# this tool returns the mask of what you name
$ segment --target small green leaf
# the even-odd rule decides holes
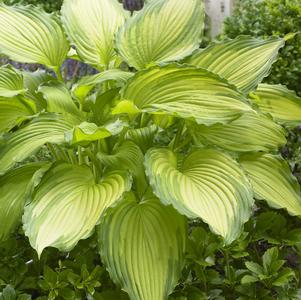
[[[65,140],[71,145],[79,144],[84,146],[90,143],[90,142],[106,138],[113,135],[119,134],[123,129],[126,124],[118,119],[115,122],[109,123],[103,126],[99,127],[95,123],[84,122],[78,125],[71,130],[65,132]]]
[[[100,160],[100,162],[108,167],[112,167],[115,169],[125,169],[131,171],[134,175],[139,176],[143,176],[144,169],[143,168],[143,155],[140,149],[137,145],[130,141],[125,141],[122,145],[117,148],[112,154],[107,154],[99,152],[96,157]],[[140,171],[142,167],[142,172]]]
[[[76,299],[76,297],[75,293],[72,289],[68,288],[63,288],[59,290],[59,294],[63,299],[68,300],[72,300]]]
[[[90,76],[86,76],[82,78],[72,87],[72,91],[75,97],[79,99],[84,99],[94,87],[107,81],[115,81],[117,82],[119,86],[123,85],[126,81],[134,75],[134,74],[130,72],[126,72],[118,69],[112,69]]]
[[[245,264],[248,269],[253,273],[257,275],[265,274],[264,273],[264,269],[259,264],[252,262],[246,262]]]
[[[118,103],[113,109],[112,112],[113,115],[119,114],[121,114],[125,113],[130,115],[139,113],[142,111],[132,102],[127,100],[124,100],[119,102]]]
[[[279,256],[278,248],[276,247],[274,247],[267,250],[262,257],[264,270],[265,270],[265,274],[269,274],[271,275],[278,271],[284,263],[285,261],[278,260],[278,254]]]
[[[73,101],[73,100],[67,87],[63,83],[54,81],[49,81],[51,82],[44,83],[40,85],[37,91],[41,93],[46,101],[47,105],[47,111],[49,112],[64,113],[69,113],[79,117],[81,113]]]
[[[58,279],[58,276],[56,272],[52,270],[49,266],[45,266],[44,269],[43,278],[44,276],[45,281],[46,281],[51,285],[49,286],[53,286],[57,283]]]
[[[117,89],[112,89],[108,91],[101,94],[98,94],[95,99],[86,102],[89,108],[93,113],[92,119],[90,120],[98,125],[103,125],[108,122],[112,120],[115,116],[112,115],[111,112],[114,100],[119,94],[119,89],[115,88]]]
[[[241,280],[241,284],[247,284],[254,283],[258,281],[258,278],[255,277],[250,275],[245,275]]]
[[[145,153],[148,149],[152,147],[154,143],[154,138],[159,128],[155,125],[149,125],[151,126],[134,129],[129,129],[126,134],[125,137],[127,140],[131,140],[132,141],[139,146],[141,150]]]
[[[272,284],[275,286],[279,286],[280,287],[285,285],[290,281],[296,276],[295,272],[291,269],[290,268],[286,268],[277,274],[277,278],[274,280]]]
[[[143,194],[147,188],[148,184],[145,176],[143,164],[144,157],[142,152],[136,144],[131,141],[126,141],[118,147],[110,154],[99,152],[97,155],[98,160],[104,165],[111,169],[123,170],[127,170],[133,174],[135,180],[134,181],[136,184],[136,188],[139,192],[139,196]]]
[[[42,94],[38,92],[38,89],[40,85],[45,83],[51,81],[55,80],[55,78],[47,73],[43,70],[38,70],[34,72],[23,72],[24,84],[24,86],[26,89],[25,97],[34,101],[35,102],[38,109],[40,111],[46,108],[46,102]]]

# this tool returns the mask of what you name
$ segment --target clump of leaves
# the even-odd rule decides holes
[[[301,121],[300,99],[285,87],[259,83],[268,74],[280,48],[284,46],[285,40],[279,37],[263,40],[245,36],[219,43],[214,43],[199,51],[203,29],[200,25],[204,20],[204,3],[200,0],[154,0],[147,3],[142,10],[132,15],[116,0],[65,0],[61,12],[61,18],[32,7],[0,5],[0,50],[11,59],[22,62],[43,64],[57,76],[40,71],[34,73],[20,72],[9,66],[0,68],[1,141],[0,146],[0,215],[1,219],[0,240],[6,239],[20,222],[21,216],[25,234],[40,258],[46,247],[54,247],[63,252],[70,252],[80,240],[88,238],[97,229],[100,256],[113,281],[126,291],[131,299],[166,299],[177,284],[184,265],[187,248],[187,221],[196,219],[208,224],[212,232],[219,237],[225,263],[226,285],[232,286],[241,277],[233,273],[227,257],[233,252],[240,256],[246,247],[241,229],[253,213],[254,199],[265,200],[273,208],[284,208],[293,216],[301,216],[300,188],[287,163],[279,154],[279,150],[286,142],[286,128]],[[84,77],[71,86],[65,82],[60,70],[67,56],[87,62],[100,72],[96,75]],[[83,265],[79,276],[72,276],[72,283],[77,290],[85,289],[92,295],[98,286],[99,268],[94,268],[90,274]],[[66,286],[62,285],[56,272],[46,268],[40,286],[52,298],[59,297]],[[211,264],[214,250],[203,249],[202,264]],[[43,147],[47,154],[43,160],[28,160]],[[214,297],[220,297],[223,290],[212,292]]]

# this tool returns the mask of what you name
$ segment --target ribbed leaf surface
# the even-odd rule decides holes
[[[0,231],[0,241],[5,240],[16,228],[21,221],[21,214],[22,216],[25,200],[25,194],[28,184],[31,179],[33,175],[41,166],[41,164],[29,164],[11,171],[6,174],[0,178],[0,218],[1,222]]]
[[[55,79],[55,78],[50,75],[43,70],[38,70],[34,72],[23,72],[24,82],[24,87],[26,88],[26,92],[25,94],[26,98],[33,100],[36,104],[38,109],[41,110],[46,108],[46,101],[41,93],[37,92],[40,85]]]
[[[273,122],[270,117],[254,113],[247,113],[228,124],[218,124],[210,126],[206,126],[200,125],[196,127],[194,133],[202,144],[207,144],[216,145],[221,148],[231,151],[241,152],[264,151],[266,152],[274,150],[278,150],[278,148],[286,144],[285,130],[280,126]]]
[[[116,170],[126,170],[133,174],[135,180],[134,180],[136,191],[138,191],[139,195],[143,195],[148,186],[145,175],[143,163],[144,157],[142,152],[138,146],[134,142],[130,141],[126,141],[118,147],[116,147],[112,153],[108,154],[100,152],[97,155],[98,160],[105,166],[109,169]]]
[[[90,76],[86,76],[82,78],[74,85],[72,89],[74,96],[80,99],[84,99],[95,86],[99,84],[103,83],[107,81],[116,81],[119,85],[123,85],[126,81],[134,75],[134,74],[130,72],[126,72],[118,69],[112,69]]]
[[[80,117],[80,112],[73,100],[67,87],[62,83],[53,81],[40,85],[37,91],[41,93],[46,101],[47,105],[47,112],[68,113],[73,114]]]
[[[65,0],[61,11],[62,15],[62,20],[70,40],[76,47],[78,55],[86,62],[99,68],[108,66],[111,61],[115,58],[116,54],[114,50],[114,33],[118,30],[119,26],[123,24],[127,15],[127,12],[123,10],[122,5],[116,0]]]
[[[8,67],[0,67],[0,97],[8,97],[8,98],[16,96],[20,94],[23,94],[25,91],[23,84],[23,75],[10,67],[6,66]],[[0,42],[1,44],[1,39]]]
[[[119,53],[127,63],[137,69],[141,69],[152,63],[167,62],[178,60],[192,53],[192,51],[198,48],[203,31],[204,15],[204,8],[203,1],[197,0],[155,0],[145,6],[143,10],[127,21],[125,25],[119,31],[116,38],[116,45]]]
[[[276,121],[287,126],[291,126],[293,127],[299,125],[301,122],[301,98],[297,96],[295,92],[288,90],[285,86],[277,85],[260,84],[257,89],[255,93],[255,97],[252,97],[252,100],[259,106],[260,110],[264,112],[269,113],[274,117]]]
[[[102,259],[107,267],[112,279],[122,287],[129,295],[131,300],[165,300],[172,291],[178,280],[181,274],[181,270],[183,265],[186,242],[186,227],[184,218],[180,215],[171,207],[165,207],[155,198],[144,201],[138,204],[133,200],[122,201],[116,207],[109,209],[99,227],[100,252]]]
[[[144,172],[143,165],[143,154],[140,149],[136,144],[131,141],[125,141],[122,145],[117,148],[112,154],[108,154],[99,152],[96,157],[100,160],[100,162],[108,167],[112,167],[116,169],[125,169],[130,171],[136,175],[136,176],[142,173],[142,177]],[[143,170],[141,173],[141,169]]]
[[[25,233],[29,238],[31,245],[40,255],[45,247],[51,246],[55,247],[62,251],[68,251],[72,249],[80,239],[86,238],[90,235],[105,209],[120,199],[123,193],[130,188],[130,180],[124,173],[113,173],[106,176],[101,182],[97,183],[90,169],[86,166],[80,166],[68,164],[58,164],[48,171],[34,192],[32,202],[25,208],[25,212],[23,218]]]
[[[52,68],[57,68],[62,64],[67,55],[69,48],[65,35],[58,20],[53,14],[49,14],[33,6],[20,7],[16,6],[7,6],[3,4],[0,4],[0,51],[14,60],[27,63],[40,63]]]
[[[135,111],[142,111],[151,113],[162,112],[184,118],[194,119],[197,123],[209,125],[216,123],[226,123],[236,118],[246,111],[253,111],[242,95],[232,86],[214,74],[203,69],[187,66],[172,64],[161,68],[156,67],[138,72],[133,78],[131,78],[121,92],[122,101],[118,104],[115,111],[129,113],[129,102],[135,109],[131,108],[130,112]],[[123,104],[125,100],[126,105]]]
[[[235,39],[226,41],[213,43],[206,48],[198,51],[190,58],[186,61],[190,64],[205,68],[219,75],[235,85],[246,94],[255,88],[269,73],[272,65],[276,60],[279,49],[284,46],[284,40],[279,38],[275,38],[264,40],[254,38],[246,36],[240,36]]]
[[[255,154],[251,155],[245,155],[239,161],[248,174],[254,189],[255,194],[258,199],[267,201],[269,205],[275,208],[286,208],[291,215],[301,215],[301,197],[300,186],[295,178],[292,174],[290,169],[286,161],[280,157],[269,154]]]
[[[27,100],[21,101],[17,99],[10,99],[6,100],[0,100],[0,132],[7,132],[24,120],[35,113],[35,105]]]
[[[71,130],[65,133],[65,138],[68,143],[72,145],[79,144],[86,145],[90,142],[98,140],[103,139],[110,136],[115,135],[120,133],[124,127],[125,123],[124,123],[118,119],[115,122],[109,123],[104,126],[99,127],[94,123],[84,122],[76,126]]]
[[[77,120],[53,114],[46,114],[38,117],[22,128],[15,132],[3,137],[4,141],[0,147],[0,174],[4,173],[18,162],[20,162],[36,152],[40,147],[46,143],[51,143],[58,144],[64,142],[64,135],[65,131],[69,130],[73,127]]]
[[[158,130],[158,127],[155,125],[149,125],[151,126],[134,129],[129,129],[126,134],[125,138],[132,141],[140,147],[144,153],[150,148],[153,144],[154,137]]]
[[[152,187],[155,193],[164,204],[171,204],[181,213],[191,218],[201,217],[208,224],[214,232],[224,237],[226,243],[230,243],[239,236],[243,224],[247,221],[250,216],[253,203],[253,195],[251,186],[247,178],[237,163],[228,156],[219,151],[209,149],[197,150],[188,155],[182,163],[172,151],[162,148],[153,148],[148,151],[145,157],[145,162],[146,172],[148,176]]]

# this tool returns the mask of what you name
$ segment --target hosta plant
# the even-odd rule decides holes
[[[0,239],[5,240],[22,221],[25,234],[40,257],[45,247],[54,247],[65,252],[70,251],[81,240],[98,231],[100,256],[112,279],[134,300],[165,300],[173,290],[180,276],[185,258],[188,220],[199,219],[208,224],[213,233],[221,237],[224,245],[228,245],[238,238],[255,205],[254,200],[265,200],[273,208],[285,208],[290,215],[301,216],[300,189],[287,164],[278,153],[279,148],[286,144],[286,129],[301,122],[301,103],[298,97],[283,86],[259,84],[267,74],[286,40],[279,38],[262,40],[244,36],[210,45],[205,49],[198,49],[202,38],[204,15],[204,3],[200,0],[148,0],[142,11],[129,14],[117,0],[65,0],[60,15],[48,14],[31,6],[24,7],[0,5],[0,51],[11,59],[21,62],[44,64],[50,71],[22,72],[6,66],[0,68],[0,127],[1,133],[0,156]],[[71,86],[61,77],[60,68],[67,56],[81,60],[100,71],[96,75],[84,77]]]

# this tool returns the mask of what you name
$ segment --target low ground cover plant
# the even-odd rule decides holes
[[[75,299],[107,299],[120,297],[141,300],[186,299],[223,299],[236,292],[241,299],[273,299],[274,295],[298,296],[298,275],[282,260],[285,255],[298,255],[299,232],[293,224],[298,224],[301,211],[300,187],[287,162],[281,157],[279,149],[286,144],[287,129],[301,123],[300,98],[284,86],[260,83],[268,74],[287,38],[258,39],[246,36],[211,44],[206,49],[199,49],[203,33],[204,3],[200,0],[149,0],[141,11],[129,14],[117,0],[64,0],[60,15],[47,13],[32,6],[7,6],[0,3],[0,51],[14,61],[43,64],[50,71],[21,72],[8,65],[0,68],[0,222],[0,239],[12,243],[2,247],[4,252],[14,247],[12,235],[20,225],[36,255],[25,264],[24,276],[29,272],[31,277],[40,276],[38,295],[29,294],[37,285],[25,286],[22,296],[22,279],[16,291],[12,284],[6,285],[1,297],[29,297]],[[84,77],[75,83],[65,82],[60,70],[67,57],[83,61],[97,69],[100,73]],[[88,262],[74,257],[71,252],[85,242],[87,250],[96,255]],[[249,244],[264,239],[268,241],[260,250],[248,251]],[[113,296],[100,289],[102,273],[107,287],[113,287]],[[235,258],[246,257],[239,270],[230,264]],[[250,218],[259,205],[264,205],[264,214]],[[289,222],[273,209],[285,209]],[[277,224],[282,224],[283,235],[274,232]],[[47,253],[55,257],[42,262]],[[36,272],[27,268],[32,264],[37,266]],[[283,241],[292,247],[281,247]],[[6,268],[11,269],[10,262],[5,262]],[[224,267],[221,277],[217,270]],[[12,274],[3,284],[11,280]]]

